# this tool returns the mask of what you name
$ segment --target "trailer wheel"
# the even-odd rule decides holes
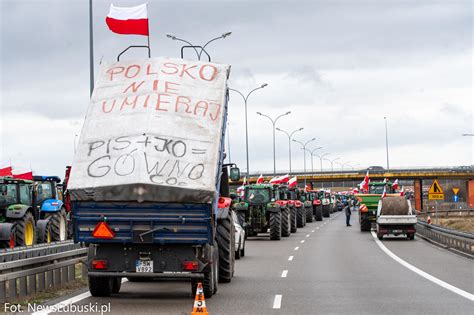
[[[415,238],[415,233],[411,233],[407,235],[407,238],[410,240],[414,240]]]
[[[90,276],[88,277],[89,283],[89,290],[92,296],[95,297],[109,297],[112,292],[113,282],[111,277],[100,277]]]
[[[68,229],[67,228],[67,217],[66,212],[64,208],[61,208],[61,210],[57,212],[50,214],[47,215],[47,218],[49,218],[51,222],[51,226],[52,234],[53,241],[65,241],[67,238]]]
[[[270,212],[270,239],[273,240],[279,240],[281,239],[282,231],[282,224],[281,220],[282,214],[279,210],[278,212]]]
[[[377,238],[380,240],[384,239],[383,238],[383,234],[379,233],[377,233]]]
[[[322,205],[321,207],[320,205],[315,207],[315,220],[317,221],[321,221],[323,220],[322,209]]]
[[[306,210],[306,222],[313,222],[313,213],[312,208],[305,208]]]
[[[281,221],[281,230],[282,230],[281,234],[283,237],[287,237],[290,236],[291,230],[290,223],[291,217],[289,209],[285,207],[281,211],[282,216]]]
[[[303,228],[305,225],[305,216],[306,218],[305,209],[302,207],[298,207],[296,211],[297,211],[297,227],[299,228]]]
[[[366,231],[370,231],[371,229],[371,223],[370,221],[366,222],[368,221],[361,221],[360,226],[360,230],[364,232]]]
[[[295,207],[291,207],[290,209],[291,213],[290,220],[291,218],[291,233],[296,233],[297,231],[297,211]]]
[[[122,280],[122,278],[120,277],[115,277],[113,278],[112,279],[112,286],[111,293],[116,294],[117,292],[118,294],[121,288]]]
[[[30,246],[36,244],[36,229],[35,225],[34,218],[31,212],[26,212],[23,218],[19,219],[14,222],[14,228],[15,233],[16,241],[15,245],[20,246]]]
[[[231,282],[232,277],[234,273],[235,255],[235,228],[231,219],[230,215],[218,221],[217,230],[217,240],[219,251],[219,282]]]

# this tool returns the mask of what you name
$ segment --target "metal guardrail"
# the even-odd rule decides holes
[[[421,212],[417,212],[417,215],[420,216],[433,215],[439,217],[452,217],[457,216],[455,217],[465,216],[469,216],[474,215],[474,209],[468,208],[464,208],[466,209],[452,209],[440,210],[442,209],[426,211]]]
[[[417,233],[423,237],[438,244],[442,245],[457,252],[465,254],[465,256],[474,259],[474,234],[459,231],[430,224],[419,220],[417,224]]]
[[[85,264],[87,252],[87,248],[80,244],[70,241],[66,242],[61,242],[28,248],[22,247],[0,252],[0,303],[27,297],[52,288],[58,288],[68,283],[76,280],[76,278],[86,276],[87,270]],[[80,274],[76,270],[76,264],[81,264]]]

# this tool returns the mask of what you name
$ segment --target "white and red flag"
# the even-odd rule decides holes
[[[363,190],[368,191],[369,187],[369,180],[370,182],[369,176],[369,172],[368,170],[365,176],[363,181],[361,182],[360,187]]]
[[[33,180],[33,174],[31,169],[21,168],[16,168],[12,170],[12,174],[13,178],[20,179],[29,180]]]
[[[0,165],[0,175],[1,177],[12,176],[12,167],[10,162],[1,162]]]
[[[399,187],[398,179],[396,179],[392,185],[392,188],[395,190],[397,190]]]
[[[141,5],[132,7],[117,7],[112,4],[110,6],[110,10],[106,18],[106,23],[111,31],[115,33],[121,34],[134,35],[140,35],[149,36],[149,26],[147,12],[147,3]]]
[[[297,186],[297,176],[292,177],[290,180],[289,178],[288,184],[288,188],[293,188]]]
[[[280,184],[285,183],[289,181],[289,174],[284,175],[275,177],[270,180],[270,183],[275,184]]]
[[[305,190],[307,192],[311,191],[311,185],[307,184],[306,183]]]
[[[382,194],[381,198],[385,198],[387,195],[386,190],[386,186],[384,186],[384,190]]]
[[[257,180],[257,184],[260,184],[264,182],[264,179],[262,173]]]

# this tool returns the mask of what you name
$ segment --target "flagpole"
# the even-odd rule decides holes
[[[90,94],[92,97],[92,95],[94,88],[94,63],[93,42],[93,17],[92,0],[89,0],[89,31],[90,47],[89,48],[90,52]]]
[[[147,38],[148,42],[148,52],[149,58],[151,58],[151,54],[150,39],[150,30],[149,26],[148,9],[148,4],[146,4],[147,10],[147,18],[148,34]]]

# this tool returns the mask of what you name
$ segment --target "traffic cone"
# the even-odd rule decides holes
[[[430,224],[431,224],[431,218],[429,215],[427,218],[427,223]]]
[[[197,287],[194,305],[193,308],[191,315],[210,315],[207,311],[203,290],[202,284],[203,283],[199,282]]]

